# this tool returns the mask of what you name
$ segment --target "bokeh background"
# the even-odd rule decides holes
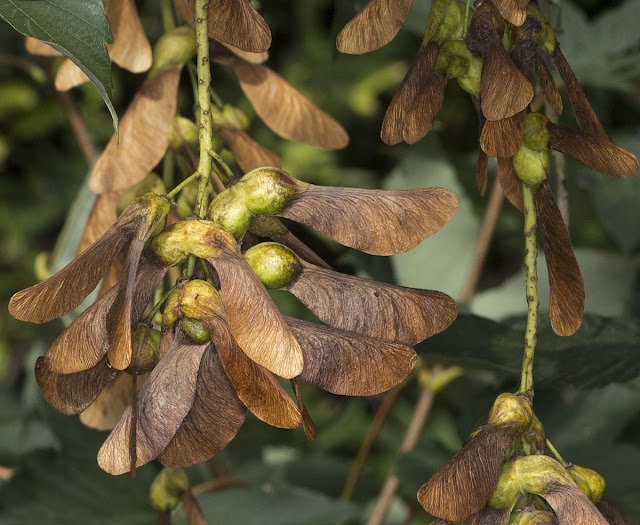
[[[391,468],[401,480],[385,524],[428,523],[431,519],[416,505],[415,492],[461,446],[467,435],[484,422],[495,395],[517,388],[524,322],[521,215],[506,202],[501,211],[477,292],[448,331],[417,346],[424,367],[462,365],[464,373],[438,393],[416,448],[406,455],[397,453],[423,385],[412,375],[392,405],[350,501],[340,498],[348,471],[385,396],[351,399],[332,395],[304,385],[303,394],[319,433],[314,443],[307,442],[301,429],[288,431],[271,428],[249,415],[237,438],[211,462],[187,469],[211,524],[305,524],[364,523]],[[33,57],[24,50],[24,39],[0,20],[0,496],[0,524],[153,524],[157,516],[148,503],[148,485],[160,467],[152,464],[140,469],[137,480],[109,476],[99,469],[94,458],[105,434],[84,428],[76,418],[59,415],[42,400],[33,376],[33,364],[63,328],[60,320],[37,326],[14,321],[5,311],[10,295],[47,274],[51,261],[59,265],[73,255],[72,240],[82,231],[82,221],[66,219],[70,210],[86,210],[91,200],[80,194],[89,170],[69,129],[61,102],[49,79],[60,61]],[[433,132],[418,144],[389,147],[380,142],[379,132],[384,113],[420,44],[431,0],[416,0],[407,23],[390,45],[364,56],[342,56],[334,50],[337,32],[365,2],[350,0],[264,0],[258,4],[274,35],[268,64],[347,128],[352,142],[342,151],[328,151],[280,139],[257,118],[229,70],[213,65],[213,86],[222,99],[241,108],[250,117],[252,138],[281,156],[284,169],[306,181],[320,184],[399,189],[441,185],[455,191],[461,204],[453,220],[412,252],[388,258],[366,256],[301,229],[295,231],[336,269],[404,285],[442,290],[458,300],[471,267],[473,250],[487,204],[475,187],[478,123],[468,95],[452,81]],[[598,470],[608,480],[608,498],[627,514],[630,524],[640,524],[640,177],[617,181],[566,159],[571,236],[586,284],[585,324],[573,338],[555,337],[543,310],[535,370],[536,386],[535,410],[564,459]],[[638,156],[640,151],[640,1],[558,0],[551,12],[562,48],[611,138]],[[88,84],[72,92],[97,148],[101,149],[112,135],[111,119],[95,88]],[[114,102],[120,116],[143,79],[113,66]],[[151,43],[161,35],[162,22],[156,0],[136,2]],[[283,312],[304,316],[300,303],[283,293],[274,294]],[[185,116],[193,116],[187,75],[178,105]],[[548,302],[546,271],[540,260],[542,310]],[[209,492],[203,484],[215,478],[234,487]],[[559,122],[576,127],[564,90],[565,113]],[[177,509],[175,522],[185,522]]]

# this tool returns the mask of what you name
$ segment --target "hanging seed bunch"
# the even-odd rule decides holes
[[[569,234],[546,179],[551,167],[549,151],[554,150],[569,155],[591,169],[620,178],[629,177],[638,170],[638,161],[634,155],[610,141],[564,56],[552,29],[541,13],[526,1],[482,1],[472,15],[467,29],[465,4],[457,0],[436,0],[429,14],[426,30],[419,52],[387,109],[381,132],[382,140],[391,146],[400,142],[415,143],[429,133],[442,106],[446,84],[452,78],[470,95],[478,113],[480,128],[477,184],[482,194],[486,191],[488,155],[497,157],[500,184],[507,198],[522,212],[522,184],[529,184],[534,190],[550,281],[550,314],[553,330],[560,335],[571,335],[580,327],[584,308],[584,284],[571,245]],[[363,53],[385,44],[396,34],[407,15],[412,2],[401,2],[393,8],[378,0],[372,0],[338,35],[338,50],[349,53]],[[534,94],[533,87],[537,78],[545,98],[556,113],[562,113],[562,100],[547,64],[548,59],[553,62],[568,92],[579,129],[573,129],[554,123],[543,115],[528,109]],[[395,33],[384,32],[382,28],[395,27]]]

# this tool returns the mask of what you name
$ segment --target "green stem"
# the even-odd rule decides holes
[[[151,323],[153,319],[167,300],[172,292],[175,290],[176,286],[174,285],[166,292],[154,306],[153,308],[145,318],[143,322]]]
[[[176,23],[171,0],[160,0],[160,6],[161,12],[164,32],[166,33],[172,30],[176,27]]]
[[[547,446],[552,453],[555,457],[562,465],[566,467],[568,464],[562,457],[558,452],[556,449],[548,439],[546,439],[546,442]]]
[[[233,177],[233,173],[230,167],[226,163],[223,159],[214,149],[209,150],[209,155],[216,160],[216,161],[221,167],[224,171],[227,179],[222,181],[224,183],[228,183]]]
[[[537,250],[536,233],[537,223],[533,189],[525,184],[523,184],[524,219],[525,253],[526,293],[528,309],[525,339],[525,345],[521,375],[520,393],[533,392],[533,362],[537,336],[538,307],[539,303],[537,287]]]
[[[197,170],[200,175],[200,181],[197,204],[197,213],[200,217],[204,216],[208,203],[208,184],[211,172],[211,158],[208,153],[212,148],[212,132],[210,91],[211,75],[210,71],[208,29],[207,23],[208,13],[207,8],[210,0],[195,0],[196,43],[197,49],[198,102],[200,110],[199,124],[200,128],[199,140],[200,146],[200,157]]]
[[[179,184],[170,191],[167,195],[168,199],[173,199],[174,196],[186,186],[196,179],[200,177],[200,172],[196,172],[185,179]]]
[[[464,25],[463,37],[464,39],[467,35],[469,26],[469,22],[470,6],[471,0],[466,0],[466,4],[464,18]]]

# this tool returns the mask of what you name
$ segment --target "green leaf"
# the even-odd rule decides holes
[[[114,42],[109,24],[104,12],[102,0],[84,0],[80,2],[69,2],[69,0],[0,0],[0,16],[19,32],[47,43],[72,60],[84,72],[97,88],[111,113],[114,128],[117,132],[118,119],[111,100],[112,83],[111,78],[111,66],[106,44]]]
[[[601,386],[614,382],[621,382],[635,377],[640,374],[640,321],[636,319],[613,319],[585,314],[582,326],[572,337],[557,336],[551,329],[548,317],[540,316],[534,370],[536,386],[554,386],[571,385],[581,388]],[[415,350],[426,355],[435,355],[444,360],[470,366],[479,366],[503,371],[515,378],[519,375],[523,350],[523,335],[526,323],[526,316],[499,323],[478,316],[461,314],[448,330],[429,339],[427,343],[418,345]]]
[[[416,153],[408,156],[391,174],[385,182],[385,189],[399,190],[426,187],[443,187],[451,190],[456,194],[459,204],[456,212],[453,217],[439,232],[423,241],[419,246],[409,252],[390,257],[399,285],[427,289],[437,289],[457,299],[462,291],[462,287],[471,267],[472,257],[479,228],[477,219],[474,214],[472,204],[457,179],[455,171],[451,164],[436,154],[428,157]]]
[[[300,488],[280,484],[276,485],[267,483],[259,487],[233,489],[205,494],[197,498],[209,523],[219,523],[227,525],[243,525],[255,523],[262,525],[331,525],[349,520],[359,514],[360,510],[356,504],[331,499],[320,493]],[[186,524],[182,510],[174,513],[174,524]]]

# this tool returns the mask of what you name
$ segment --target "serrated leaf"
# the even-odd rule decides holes
[[[19,32],[47,43],[72,60],[89,78],[97,88],[105,102],[112,117],[114,128],[117,132],[118,119],[111,100],[112,83],[111,78],[111,66],[106,44],[113,43],[112,33],[101,0],[87,0],[71,3],[67,0],[0,0],[0,16]]]
[[[257,523],[261,525],[331,525],[349,520],[359,514],[359,507],[355,504],[331,499],[323,494],[305,489],[283,485],[273,485],[268,483],[258,487],[233,489],[205,494],[197,498],[209,523],[223,523],[227,525],[243,525]],[[182,512],[175,512],[174,523],[181,525],[186,523]]]
[[[534,371],[536,387],[556,387],[571,385],[580,388],[590,388],[627,380],[640,374],[640,321],[636,319],[614,319],[585,314],[582,326],[572,337],[562,337],[555,334],[551,328],[548,317],[540,315]],[[471,366],[478,366],[504,371],[514,378],[519,375],[524,347],[523,338],[527,317],[520,317],[500,323],[473,315],[461,314],[453,325],[447,330],[430,338],[427,343],[416,346],[417,352],[428,356],[436,353],[441,359]]]

